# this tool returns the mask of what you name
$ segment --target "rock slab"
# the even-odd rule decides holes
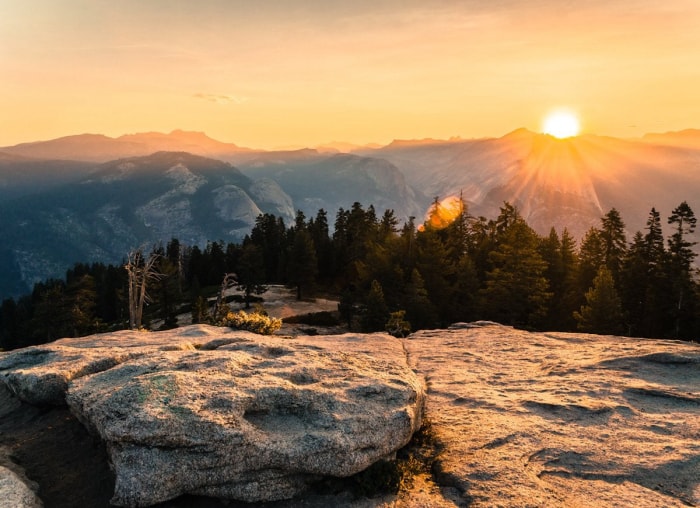
[[[475,507],[593,506],[642,508],[700,506],[700,345],[685,342],[565,333],[531,333],[491,323],[479,323],[448,330],[419,331],[405,340],[412,366],[427,379],[428,392],[425,416],[442,448],[433,468],[437,480],[456,505]]]
[[[114,336],[64,340],[37,348],[29,348],[0,357],[0,377],[15,394],[32,403],[60,403],[61,388],[71,410],[88,428],[104,440],[117,478],[112,504],[123,506],[148,506],[187,493],[247,501],[273,500],[290,498],[321,477],[353,475],[404,446],[420,426],[424,395],[423,383],[408,366],[402,343],[388,335],[290,338],[262,336],[199,325],[164,334],[123,334],[121,348]]]

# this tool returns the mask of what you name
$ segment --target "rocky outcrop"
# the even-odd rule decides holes
[[[405,341],[413,367],[427,379],[429,388],[425,414],[442,449],[433,467],[437,481],[456,504],[477,507],[576,506],[663,507],[700,506],[700,345],[681,342],[566,333],[530,333],[482,321],[481,326],[461,325],[461,329],[421,331]]]
[[[5,384],[23,400],[36,404],[56,404],[66,401],[75,415],[106,443],[117,481],[112,503],[124,506],[148,506],[186,493],[249,501],[288,499],[312,483],[326,476],[343,477],[357,473],[405,445],[420,426],[424,387],[408,365],[401,341],[385,335],[291,338],[261,336],[204,326],[193,326],[173,332],[156,334],[127,332],[81,339],[64,340],[41,347],[17,351],[0,358],[0,373]]]
[[[116,489],[110,484],[96,494],[84,493],[80,506],[105,506],[111,494],[119,505],[146,505],[184,492],[250,500],[288,497],[317,477],[347,475],[388,454],[407,441],[419,422],[425,380],[424,428],[416,444],[426,462],[399,494],[370,499],[312,490],[292,500],[264,503],[265,508],[314,507],[449,507],[608,506],[636,508],[698,506],[700,502],[700,345],[682,342],[566,333],[529,333],[486,321],[455,324],[451,330],[420,331],[401,341],[385,335],[343,335],[288,338],[265,337],[200,325],[159,333],[122,332],[62,341],[0,355],[0,380],[22,398],[45,407],[26,414],[0,385],[0,445],[10,446],[29,477],[56,490],[70,470],[77,480],[100,475],[80,463],[54,465],[57,456],[81,453],[81,462],[97,456],[77,420],[66,425],[66,407],[46,411],[46,405],[69,403],[73,411],[106,446],[115,471]],[[71,483],[65,504],[55,503],[45,489],[47,506],[73,506],[78,483]],[[33,450],[39,465],[28,462],[35,436],[42,436],[42,444]],[[194,506],[219,506],[219,502],[196,497]],[[164,508],[183,506],[182,498],[165,502]],[[12,418],[17,442],[5,432]],[[32,474],[56,468],[54,478]],[[44,418],[44,427],[31,428]]]

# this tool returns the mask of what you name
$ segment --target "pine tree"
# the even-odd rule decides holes
[[[649,215],[646,225],[647,232],[644,238],[644,244],[645,248],[644,253],[646,259],[652,269],[659,266],[662,262],[665,254],[663,234],[661,224],[660,213],[654,208],[652,208]]]
[[[314,244],[308,231],[305,228],[294,232],[294,242],[289,256],[288,273],[288,281],[297,288],[297,299],[301,300],[304,295],[313,291],[315,285],[318,268],[317,258]]]
[[[583,296],[588,289],[592,286],[594,278],[602,266],[605,265],[605,255],[601,233],[597,228],[590,228],[585,234],[581,242],[581,246],[579,252],[579,263],[577,287],[577,292],[581,297],[577,307],[583,303]]]
[[[285,277],[283,254],[283,247],[286,236],[286,229],[283,221],[272,214],[266,213],[257,217],[254,226],[251,231],[250,237],[250,241],[261,249],[261,253],[265,270],[265,282],[281,282]]]
[[[602,243],[604,262],[612,274],[615,281],[619,281],[619,277],[622,265],[627,249],[627,243],[624,230],[625,225],[618,211],[613,207],[601,220],[600,236]]]
[[[669,269],[674,301],[673,317],[674,325],[674,337],[680,338],[686,336],[690,336],[695,310],[699,305],[697,288],[691,273],[691,268],[693,261],[697,255],[692,248],[697,242],[688,239],[694,233],[697,220],[691,207],[684,201],[672,211],[672,215],[668,219],[668,223],[674,227],[674,232],[668,242]]]
[[[561,234],[560,249],[560,255],[563,273],[563,289],[561,301],[556,304],[560,309],[559,323],[562,330],[574,330],[576,326],[575,320],[573,318],[573,313],[581,304],[578,293],[577,282],[579,271],[579,259],[576,250],[576,241],[565,227]]]
[[[463,255],[459,260],[457,264],[453,284],[453,293],[449,308],[448,322],[468,321],[472,321],[478,318],[478,300],[479,282],[474,264],[471,258],[467,255]]]
[[[579,330],[589,333],[608,334],[617,334],[622,333],[623,325],[622,307],[611,272],[606,266],[602,266],[593,281],[593,285],[585,295],[586,304],[581,307],[580,312],[575,312],[575,318],[578,323]]]
[[[559,315],[558,303],[561,302],[564,284],[564,279],[563,262],[561,256],[561,243],[556,230],[552,227],[548,236],[540,238],[539,251],[541,256],[546,265],[544,275],[548,282],[549,289],[552,294],[552,303],[549,307],[546,320],[548,324],[556,320]]]
[[[685,201],[673,210],[672,214],[668,219],[668,224],[674,226],[674,233],[668,241],[669,252],[671,257],[671,263],[680,272],[689,272],[693,261],[697,255],[691,248],[698,243],[689,240],[689,236],[694,233],[696,226],[697,220],[690,206]]]
[[[66,304],[70,313],[70,326],[72,330],[71,336],[75,337],[87,335],[96,332],[99,324],[96,318],[95,313],[97,294],[94,277],[88,274],[84,274],[77,279],[70,282],[66,288]]]
[[[483,299],[483,310],[486,317],[508,325],[533,326],[540,325],[547,312],[547,305],[551,295],[548,291],[548,283],[544,275],[547,267],[538,250],[538,236],[522,219],[518,219],[501,233],[498,247],[490,254],[491,270],[487,273],[485,286],[480,293]]]
[[[408,282],[405,287],[405,295],[403,299],[402,306],[406,311],[406,316],[408,321],[413,324],[414,329],[427,329],[437,327],[438,321],[438,317],[436,309],[430,300],[422,278],[418,270],[414,269]]]
[[[438,311],[439,316],[442,321],[447,321],[452,313],[452,307],[454,303],[454,285],[456,269],[450,258],[448,251],[442,242],[437,230],[426,223],[424,231],[418,233],[416,238],[417,252],[416,266],[424,282],[430,300]]]
[[[325,281],[329,281],[334,275],[335,268],[333,261],[333,248],[329,234],[329,228],[326,211],[323,209],[319,209],[315,218],[309,221],[307,228],[312,238],[317,255],[318,265],[318,275],[320,280]]]
[[[244,292],[245,308],[249,310],[251,299],[253,294],[258,295],[265,293],[268,289],[264,284],[265,270],[261,253],[261,248],[249,241],[242,247],[236,271],[237,279],[237,287]]]
[[[386,209],[382,217],[379,226],[380,239],[384,240],[389,237],[395,236],[398,231],[397,227],[399,222],[395,215],[394,210],[390,209]]]
[[[631,336],[646,336],[648,332],[645,328],[646,315],[650,310],[648,303],[648,299],[650,292],[650,266],[648,258],[648,244],[646,238],[641,232],[637,232],[628,251],[623,264],[620,279],[620,294],[625,316],[628,324],[627,334]]]
[[[373,280],[365,302],[365,309],[362,321],[362,327],[364,332],[369,332],[384,331],[389,317],[389,311],[384,296],[383,290],[381,285],[377,280]]]

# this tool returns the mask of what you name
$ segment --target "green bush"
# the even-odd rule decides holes
[[[280,319],[267,316],[257,312],[249,314],[241,310],[234,312],[228,312],[224,317],[219,324],[222,326],[227,326],[239,330],[244,330],[265,335],[271,335],[282,326],[282,322]]]

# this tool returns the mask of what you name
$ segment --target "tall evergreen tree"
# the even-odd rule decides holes
[[[548,309],[547,316],[544,322],[548,328],[564,330],[569,322],[565,319],[567,302],[566,301],[568,268],[564,263],[564,254],[562,250],[562,243],[555,229],[551,228],[549,235],[541,239],[539,250],[543,260],[546,264],[544,275],[548,282],[549,288],[552,295]]]
[[[474,264],[471,258],[467,255],[463,255],[458,261],[456,267],[456,272],[454,277],[452,299],[448,308],[449,312],[448,319],[449,322],[472,321],[478,318],[478,293],[480,285]]]
[[[522,219],[518,219],[499,235],[499,245],[490,255],[491,269],[487,274],[485,287],[481,291],[484,312],[486,317],[508,325],[533,326],[540,325],[547,313],[547,305],[551,295],[548,291],[548,284],[544,274],[547,267],[538,250],[538,236]]]
[[[581,242],[581,246],[579,250],[578,291],[582,298],[585,293],[592,285],[593,281],[601,266],[605,265],[605,254],[602,237],[600,231],[595,228],[590,228],[585,234]]]
[[[581,301],[577,292],[577,282],[579,274],[579,259],[576,250],[576,241],[565,227],[561,234],[560,249],[560,254],[562,265],[564,286],[561,301],[557,303],[561,310],[561,315],[559,316],[560,324],[562,330],[574,330],[576,325],[573,317],[573,312],[580,306]]]
[[[73,337],[88,335],[97,332],[99,327],[99,322],[95,314],[97,295],[95,280],[88,272],[77,279],[70,282],[66,288],[66,305],[69,310],[71,335]]]
[[[282,282],[286,274],[284,271],[284,246],[286,235],[286,228],[281,218],[277,218],[272,214],[267,213],[258,216],[251,231],[250,238],[252,243],[260,247],[265,269],[265,280],[268,282]]]
[[[289,256],[288,269],[288,281],[297,288],[297,299],[301,300],[304,295],[313,291],[315,284],[318,271],[318,264],[314,245],[310,235],[306,228],[294,231],[294,242]]]
[[[363,331],[368,332],[384,331],[389,317],[389,311],[384,296],[383,290],[381,285],[377,280],[373,280],[365,302],[365,308],[362,321]]]
[[[245,305],[246,309],[250,308],[250,304],[253,294],[260,295],[266,292],[268,288],[265,284],[265,269],[261,253],[262,249],[258,246],[249,241],[242,248],[241,253],[236,271],[237,279],[237,287],[244,292]]]
[[[385,239],[394,235],[399,232],[397,228],[399,223],[399,222],[395,215],[394,210],[390,209],[386,209],[382,216],[381,220],[379,224],[379,231],[381,239]]]
[[[405,295],[403,299],[403,306],[406,312],[406,318],[412,325],[414,329],[425,329],[436,328],[438,325],[438,314],[428,295],[424,282],[418,270],[414,269],[412,272],[409,280],[405,287]]]
[[[311,236],[317,254],[318,268],[318,275],[320,280],[328,283],[334,275],[333,250],[331,239],[329,235],[329,226],[327,218],[327,212],[323,209],[319,209],[315,218],[309,220],[307,228]]]
[[[692,277],[691,268],[693,261],[697,255],[692,248],[697,242],[690,240],[690,236],[694,233],[697,220],[691,207],[684,201],[672,211],[671,215],[668,219],[668,224],[672,226],[674,231],[668,242],[668,252],[670,277],[673,290],[674,302],[673,318],[674,324],[674,336],[680,338],[690,335],[693,329],[692,322],[698,305],[696,284]]]
[[[581,307],[580,312],[575,312],[575,317],[578,323],[579,330],[589,333],[608,334],[618,334],[623,332],[623,319],[621,302],[615,287],[611,271],[606,266],[602,266],[595,278],[592,287],[586,294],[586,304]]]
[[[663,233],[661,225],[660,213],[656,209],[652,207],[646,225],[647,232],[644,237],[644,244],[645,248],[644,255],[650,266],[650,269],[657,267],[662,263],[665,254]]]
[[[646,335],[645,323],[647,313],[651,310],[648,301],[651,292],[650,281],[651,272],[648,254],[649,254],[647,239],[641,232],[637,232],[628,251],[623,264],[620,279],[620,296],[627,324],[626,334],[633,336]]]
[[[417,234],[416,240],[417,248],[416,268],[420,273],[428,293],[429,298],[437,310],[441,321],[447,321],[453,312],[454,298],[454,289],[453,285],[456,272],[456,268],[452,262],[437,230],[426,223],[425,229]]]
[[[668,219],[668,224],[673,226],[673,233],[668,242],[669,251],[672,265],[682,272],[689,272],[693,261],[697,255],[691,248],[698,243],[689,239],[690,235],[694,233],[697,221],[693,211],[685,201],[673,210],[671,215]]]
[[[618,211],[613,207],[601,220],[600,236],[603,250],[604,262],[610,271],[615,281],[619,281],[619,277],[622,265],[627,249],[627,243],[624,230],[625,225]]]

